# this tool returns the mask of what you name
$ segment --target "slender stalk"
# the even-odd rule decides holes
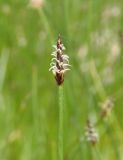
[[[38,118],[38,111],[37,113],[38,107],[37,109],[38,105],[38,88],[37,88],[38,74],[37,67],[35,66],[33,66],[32,71],[32,108],[33,118],[34,126],[35,130],[34,131],[36,134],[39,133],[38,120],[39,116]]]
[[[102,158],[103,160],[102,155],[98,147],[99,146],[94,146],[93,148],[92,146],[93,158],[95,160],[95,159],[98,160],[102,160]]]
[[[58,133],[58,160],[63,160],[63,87],[61,84],[59,87],[59,123],[58,130],[59,128]]]
[[[52,44],[54,40],[53,37],[53,28],[52,30],[49,22],[49,21],[47,17],[42,9],[38,9],[38,11],[40,18],[44,25],[46,31],[50,38],[51,42],[51,44]]]

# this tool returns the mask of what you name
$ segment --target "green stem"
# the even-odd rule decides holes
[[[37,110],[38,110],[37,106],[38,108],[38,98],[37,100],[38,92],[37,88],[38,89],[37,87],[38,75],[37,67],[35,66],[33,66],[32,71],[32,105],[33,119],[34,121],[35,133],[38,133],[39,132],[38,129],[39,128],[38,125],[38,118],[34,118],[37,117],[38,117]],[[37,132],[36,131],[37,129]]]
[[[59,86],[59,123],[58,138],[58,158],[59,160],[63,160],[63,86]]]
[[[38,10],[38,11],[40,18],[44,25],[46,31],[50,38],[51,42],[51,45],[54,41],[53,36],[53,33],[51,32],[53,32],[50,25],[49,21],[43,10],[39,9]]]
[[[99,150],[98,146],[95,146],[92,148],[94,156],[93,159],[96,160],[94,159],[101,160],[103,159],[100,151]]]

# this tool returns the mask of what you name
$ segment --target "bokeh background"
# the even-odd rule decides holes
[[[30,1],[20,0],[0,0],[0,160],[58,160],[57,154],[58,116],[58,88],[51,72],[48,71],[51,59],[51,54],[53,50],[52,45],[56,43],[59,32],[66,49],[66,53],[70,58],[71,70],[65,75],[64,90],[64,160],[119,160],[123,160],[123,70],[123,56],[122,52],[123,48],[123,0],[44,0],[34,0]],[[94,126],[99,138],[96,145],[92,145],[91,141],[88,141],[85,136],[87,131],[86,124],[88,117]],[[102,118],[101,115],[103,111],[107,112]]]

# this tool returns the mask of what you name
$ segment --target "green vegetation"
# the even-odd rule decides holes
[[[34,8],[34,4],[30,6],[28,1],[22,0],[1,0],[0,3],[0,160],[58,160],[58,130],[59,96],[58,87],[52,74],[49,70],[51,55],[53,50],[52,45],[55,44],[59,33],[61,34],[62,40],[66,48],[66,54],[70,56],[71,71],[65,74],[64,91],[64,152],[64,160],[121,160],[123,156],[123,121],[122,117],[123,113],[123,56],[122,52],[123,48],[123,0],[73,0],[45,0],[43,4],[38,8]],[[93,124],[99,136],[99,141],[94,145],[86,139],[87,128],[86,127],[88,117]]]

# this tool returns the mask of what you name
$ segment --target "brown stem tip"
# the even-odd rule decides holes
[[[92,145],[95,145],[99,140],[99,136],[95,129],[95,128],[90,120],[88,118],[87,122],[85,135],[87,139],[87,141],[91,142]]]
[[[58,39],[56,45],[53,45],[53,48],[56,50],[51,54],[53,57],[51,61],[50,66],[49,72],[50,71],[52,71],[55,77],[57,84],[59,85],[63,84],[64,80],[64,75],[66,71],[70,70],[69,67],[70,67],[69,62],[69,57],[65,54],[64,53],[65,48],[62,42],[60,35],[59,34]]]

